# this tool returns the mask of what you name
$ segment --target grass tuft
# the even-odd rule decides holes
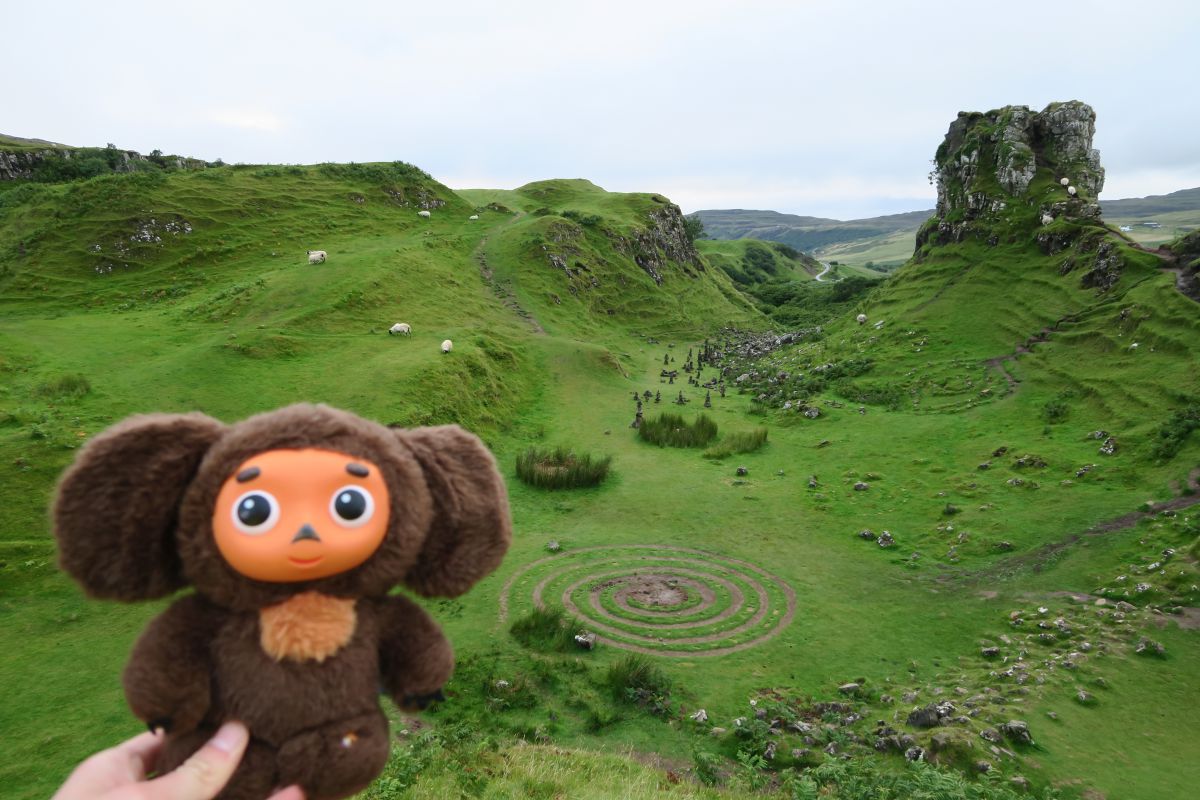
[[[641,439],[659,446],[686,447],[699,447],[707,444],[717,436],[718,429],[716,423],[706,415],[700,414],[693,423],[687,423],[681,415],[665,413],[653,419],[645,419],[638,429],[638,434]]]
[[[596,457],[590,454],[578,454],[567,448],[559,447],[554,449],[531,447],[518,454],[516,461],[516,471],[519,478],[528,485],[546,489],[555,489],[593,487],[603,482],[608,475],[612,456]]]
[[[711,459],[720,459],[734,454],[749,453],[759,449],[767,442],[768,434],[766,427],[762,427],[749,431],[741,431],[727,434],[718,443],[704,450],[703,457]]]
[[[576,649],[574,637],[579,627],[574,620],[567,617],[562,608],[533,608],[529,614],[515,620],[510,627],[510,633],[521,644],[532,649],[547,652],[564,652]]]
[[[74,399],[86,396],[91,390],[90,383],[85,376],[75,373],[63,375],[39,385],[35,392],[38,397],[48,399],[57,400]]]

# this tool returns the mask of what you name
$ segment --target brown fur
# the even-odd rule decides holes
[[[358,792],[381,770],[388,751],[387,726],[375,696],[380,685],[403,707],[422,707],[444,684],[453,669],[453,653],[436,624],[413,601],[387,594],[398,582],[425,596],[456,596],[496,568],[512,538],[506,491],[491,455],[477,438],[456,426],[396,431],[326,406],[298,405],[259,415],[229,427],[201,414],[134,416],[89,441],[59,483],[53,513],[62,566],[92,595],[132,601],[165,596],[190,583],[197,593],[181,598],[147,627],[132,654],[123,679],[132,711],[145,721],[169,727],[164,768],[180,764],[226,719],[244,720],[253,734],[248,756],[221,798],[241,800],[265,796],[272,787],[298,782],[311,800],[332,800]],[[386,536],[373,555],[354,569],[321,579],[292,583],[270,583],[246,578],[226,564],[212,538],[211,519],[219,487],[247,458],[270,449],[334,449],[379,465],[392,500]]]
[[[348,643],[353,635],[357,622],[353,600],[326,596],[316,592],[304,592],[279,604],[261,609],[259,615],[261,648],[278,661],[288,657],[297,661],[312,660],[320,662],[334,654]]]

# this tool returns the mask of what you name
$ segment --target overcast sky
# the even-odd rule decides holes
[[[1193,0],[1120,2],[902,2],[641,0],[593,2],[404,2],[103,2],[11,3],[2,14],[0,132],[86,146],[116,145],[235,162],[410,161],[453,188],[511,188],[545,178],[584,177],[612,191],[659,191],[690,211],[706,208],[758,208],[845,219],[933,207],[929,161],[957,112],[1020,104],[1039,110],[1052,101],[1078,99],[1093,105],[1098,116],[1095,143],[1108,173],[1103,199],[1141,196],[1200,186],[1200,115],[1195,54],[1200,35],[1200,5]]]

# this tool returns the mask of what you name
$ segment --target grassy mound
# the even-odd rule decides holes
[[[516,471],[519,478],[528,485],[548,489],[594,487],[603,482],[608,475],[612,456],[596,457],[590,454],[578,454],[569,448],[559,447],[554,449],[531,447],[518,454],[516,461]]]
[[[707,444],[717,437],[718,429],[716,423],[706,415],[700,414],[693,423],[686,422],[681,415],[665,413],[653,419],[645,419],[638,429],[638,434],[641,439],[659,446],[684,447],[699,447]]]
[[[563,652],[577,648],[574,637],[579,626],[570,619],[561,608],[534,608],[530,613],[514,621],[510,628],[510,632],[515,639],[523,645],[532,649],[547,652]]]

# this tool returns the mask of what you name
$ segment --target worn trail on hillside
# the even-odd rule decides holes
[[[545,334],[545,331],[532,314],[520,305],[511,289],[495,280],[493,271],[489,265],[486,253],[486,248],[490,240],[490,234],[483,237],[475,249],[473,255],[479,267],[481,277],[484,282],[502,303],[529,324],[533,331],[538,334]],[[521,212],[517,212],[512,219],[506,222],[504,227],[511,226],[525,215]]]
[[[1031,568],[1035,572],[1040,572],[1043,565],[1086,537],[1095,537],[1134,527],[1141,521],[1155,516],[1165,511],[1177,511],[1200,504],[1200,494],[1180,495],[1160,503],[1151,504],[1147,511],[1135,511],[1097,523],[1083,531],[1071,534],[1058,541],[1046,544],[1032,551],[1008,558],[981,570],[948,572],[936,577],[941,582],[959,581],[978,582],[998,578]],[[1188,487],[1195,492],[1200,492],[1200,466],[1191,470],[1187,478]]]

